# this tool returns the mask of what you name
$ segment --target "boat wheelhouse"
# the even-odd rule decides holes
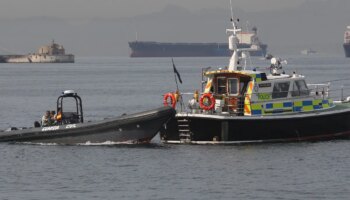
[[[329,84],[307,85],[304,76],[296,74],[291,75],[283,74],[266,75],[266,72],[252,71],[240,71],[219,70],[215,71],[210,71],[203,73],[207,78],[207,82],[204,93],[214,97],[215,102],[209,102],[209,106],[204,106],[207,100],[202,99],[203,108],[208,110],[213,114],[217,114],[221,113],[242,116],[260,116],[276,114],[288,114],[328,109],[334,106],[333,101],[328,97]],[[214,105],[213,110],[207,109]]]

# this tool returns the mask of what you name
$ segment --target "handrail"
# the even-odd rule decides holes
[[[347,78],[343,78],[345,79],[338,79],[325,81],[317,83],[316,84],[330,83],[334,82],[343,81],[349,81],[349,79]]]
[[[338,95],[329,95],[333,92],[338,91],[350,91],[350,88],[341,88],[339,89],[334,89],[326,91],[324,91],[328,93],[328,97],[338,97]],[[285,92],[254,92],[250,94],[252,95],[261,94],[283,93],[287,93]],[[310,89],[308,90],[303,90],[287,91],[288,93],[297,92],[301,92],[308,91],[312,94],[311,92],[315,91]],[[181,93],[179,94],[183,96],[188,95],[192,95],[195,93],[191,92],[187,92],[183,93]],[[294,96],[293,98],[298,98],[308,96],[308,95],[302,95],[298,96]],[[274,98],[276,99],[271,99],[273,100],[286,99],[284,98]],[[318,97],[320,94],[324,95],[326,94],[322,94],[322,92],[317,95]],[[200,95],[204,94],[203,92],[201,93],[198,94]],[[222,95],[227,97],[229,97],[225,94]],[[309,95],[311,96],[309,97],[313,97],[313,95]],[[241,96],[243,95],[239,95],[237,96]]]
[[[313,98],[318,96],[319,98],[317,99],[327,99],[331,98],[331,94],[329,96],[329,91],[324,93],[320,92],[317,96],[315,90],[305,90],[310,92],[309,95],[303,96],[297,96],[290,98],[279,98],[264,100],[252,100],[252,98],[251,97],[248,103],[245,101],[247,96],[251,96],[246,94],[237,96],[238,100],[236,105],[234,106],[234,110],[229,109],[229,107],[233,107],[227,104],[222,108],[226,108],[230,113],[236,113],[237,115],[242,114],[244,113],[244,109],[246,105],[252,106],[252,104],[257,104],[255,103],[263,104],[267,102],[276,102],[290,100],[294,101],[298,99],[303,99],[301,98],[309,97]],[[181,93],[180,95],[182,99],[186,96],[192,95],[195,93],[188,92],[186,93]],[[185,106],[181,107],[181,111],[183,111],[183,109],[188,111],[193,110],[187,106],[183,105]],[[228,99],[230,96],[223,95],[223,99]],[[342,97],[340,98],[342,102],[343,101],[345,100],[342,95]],[[253,93],[250,95],[256,95],[260,93],[258,93]],[[288,93],[294,92],[296,91],[288,91]],[[334,95],[333,97],[340,97],[338,96]],[[203,94],[202,92],[200,95]]]

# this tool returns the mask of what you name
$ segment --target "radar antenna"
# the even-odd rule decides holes
[[[232,0],[230,0],[230,4],[231,14],[231,21],[233,21],[233,16],[234,18],[233,13]]]

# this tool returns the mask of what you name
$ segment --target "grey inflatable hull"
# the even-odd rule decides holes
[[[69,144],[100,143],[110,142],[117,143],[121,142],[134,143],[148,143],[163,127],[170,119],[174,117],[175,113],[174,109],[167,107],[160,108],[144,112],[128,115],[118,117],[97,122],[92,122],[76,124],[68,124],[57,126],[24,129],[20,130],[4,131],[0,134],[0,142],[21,142],[44,143]]]

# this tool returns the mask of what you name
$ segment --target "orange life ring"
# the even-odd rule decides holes
[[[172,93],[168,93],[164,95],[164,97],[163,102],[164,106],[169,106],[168,102],[168,98],[170,98],[170,103],[172,108],[173,106],[174,110],[176,106],[176,102],[175,95]]]
[[[202,95],[199,102],[200,103],[200,107],[205,110],[210,110],[214,109],[215,105],[215,99],[211,93],[206,93]],[[209,105],[205,105],[204,103],[204,99],[208,99],[210,102],[210,104]]]

